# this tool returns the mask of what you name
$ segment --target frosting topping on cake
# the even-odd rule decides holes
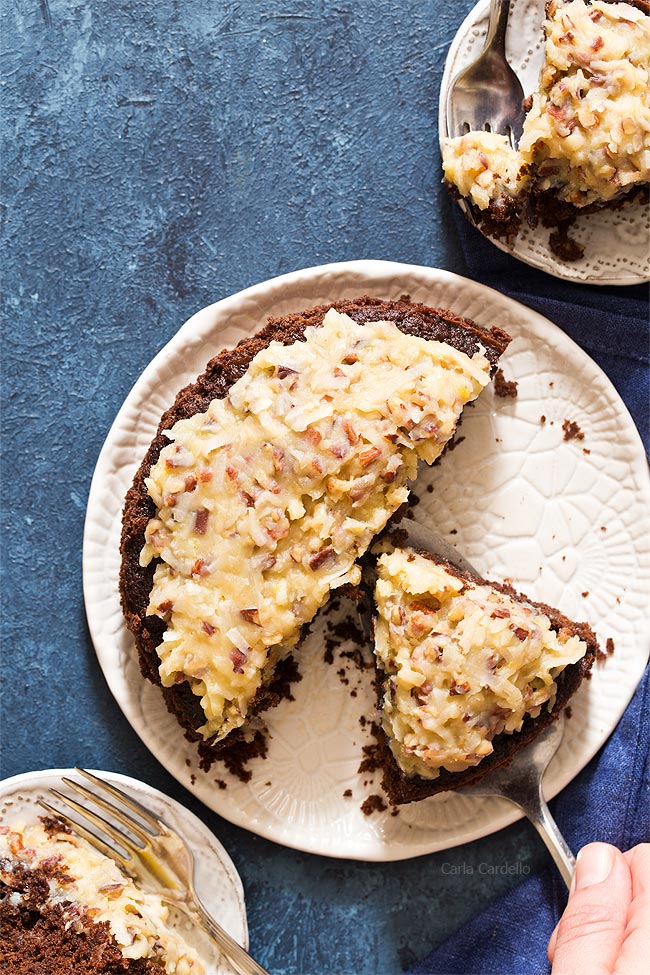
[[[447,141],[443,149],[443,167],[445,178],[457,188],[461,196],[470,198],[482,211],[505,195],[516,198],[528,181],[521,154],[511,146],[509,139],[504,135],[482,131],[471,131],[464,135]]]
[[[121,872],[116,863],[93,848],[86,841],[71,833],[46,829],[40,822],[33,825],[0,826],[0,879],[13,906],[18,908],[24,899],[32,896],[30,884],[24,877],[38,874],[47,879],[49,890],[46,902],[40,907],[58,907],[62,913],[62,920],[72,933],[82,935],[88,924],[108,923],[112,935],[125,959],[152,959],[166,975],[205,975],[205,968],[195,951],[167,923],[169,910],[159,897],[143,891]]]
[[[555,632],[548,617],[529,603],[516,600],[487,584],[483,585],[462,579],[438,562],[408,550],[395,549],[378,558],[375,596],[378,614],[375,626],[375,652],[385,675],[382,706],[384,727],[397,763],[406,774],[435,779],[442,768],[454,772],[474,766],[493,751],[492,739],[501,732],[511,733],[520,730],[525,716],[537,717],[543,707],[552,708],[558,690],[554,679],[566,666],[582,659],[588,647],[579,637],[562,630]]]
[[[448,345],[405,334],[389,321],[359,324],[331,309],[320,327],[307,327],[304,340],[287,346],[274,342],[258,353],[224,400],[213,400],[207,411],[177,422],[146,483],[158,513],[147,525],[141,565],[158,558],[148,612],[163,617],[167,625],[158,653],[163,686],[188,681],[205,714],[202,736],[219,739],[243,724],[256,690],[271,677],[276,662],[299,641],[301,627],[315,616],[333,588],[360,581],[360,570],[354,563],[408,495],[407,481],[415,476],[418,458],[431,464],[453,434],[460,411],[489,382],[489,363],[481,350],[471,358]]]
[[[578,207],[615,198],[632,185],[647,182],[650,177],[650,17],[630,4],[573,0],[564,4],[551,4],[546,29],[545,63],[541,75],[539,91],[534,94],[532,108],[526,118],[520,148],[524,162],[535,162],[538,189],[559,188],[560,197]]]

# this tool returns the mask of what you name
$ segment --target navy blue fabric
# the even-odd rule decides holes
[[[457,212],[455,218],[470,277],[518,300],[544,315],[560,327],[598,363],[617,389],[631,414],[641,435],[646,451],[650,453],[650,334],[647,285],[628,287],[600,287],[566,282],[531,268],[493,246]]]
[[[597,362],[613,382],[634,418],[648,452],[649,434],[648,350],[649,342],[647,287],[599,288],[570,284],[531,269],[496,249],[459,217],[459,231],[471,276],[529,305],[556,323]],[[650,723],[650,669],[643,679],[614,734],[582,773],[550,805],[563,834],[574,851],[595,840],[611,842],[623,850],[650,838]],[[496,900],[411,970],[414,975],[538,975],[550,971],[546,955],[548,939],[566,904],[567,891],[556,869],[550,866]]]
[[[609,842],[624,850],[650,839],[650,722],[650,673],[648,669],[614,734],[587,767],[551,804],[553,815],[572,849],[578,850],[587,843],[595,841]],[[556,869],[550,866],[541,873],[531,877],[499,899],[440,945],[435,951],[411,970],[412,975],[539,975],[550,970],[546,955],[548,939],[566,904],[566,888]]]

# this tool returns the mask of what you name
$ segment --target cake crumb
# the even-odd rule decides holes
[[[427,492],[427,493],[432,494],[434,490],[434,488],[432,484],[428,484],[426,488]]]
[[[349,788],[345,790],[343,794],[344,797],[348,798],[352,796],[352,790]]]
[[[591,453],[591,450],[587,448],[582,448],[582,450],[583,454],[588,455],[592,454]]]
[[[544,425],[546,422],[546,417],[545,415],[541,415],[540,418],[540,424]]]
[[[580,440],[584,440],[584,434],[577,423],[571,420],[565,419],[562,424],[563,434],[563,440],[568,441],[575,439]]]
[[[615,650],[615,645],[613,639],[610,637],[608,637],[605,644],[606,650],[607,655],[611,656]]]
[[[600,528],[601,532],[605,532],[607,531],[607,527],[603,525],[601,525]]]
[[[564,710],[567,719],[571,719],[572,715],[572,710],[570,705],[567,705]]]
[[[365,816],[369,816],[376,812],[384,812],[387,808],[386,803],[380,795],[376,794],[372,794],[366,798],[360,807]]]
[[[589,596],[589,591],[584,591],[580,593],[582,597],[585,598]]]
[[[494,387],[495,395],[501,398],[516,398],[518,394],[518,383],[513,380],[506,380],[502,369],[498,368],[494,377]]]
[[[220,790],[224,790],[228,787],[225,781],[221,779],[214,779],[215,783],[218,787]]]

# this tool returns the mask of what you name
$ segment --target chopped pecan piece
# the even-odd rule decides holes
[[[308,427],[305,433],[306,438],[314,447],[319,445],[322,440],[322,435],[316,428],[312,427]]]
[[[470,690],[470,686],[468,682],[463,682],[459,683],[453,680],[449,692],[450,696],[457,696],[466,694]]]
[[[208,564],[205,559],[199,557],[194,563],[191,570],[191,575],[206,576],[210,574],[210,570]]]
[[[196,535],[204,535],[206,531],[209,518],[209,511],[205,508],[199,508],[195,513],[193,530]]]
[[[311,556],[309,560],[309,565],[312,570],[315,570],[319,568],[329,560],[335,556],[334,548],[330,546],[322,549]]]
[[[246,621],[261,627],[261,625],[259,614],[259,610],[256,608],[248,608],[246,609],[241,609],[240,614]]]
[[[343,421],[342,426],[347,438],[349,443],[352,445],[356,444],[359,438],[359,437],[350,421],[346,419]]]
[[[285,379],[288,375],[298,375],[297,370],[291,368],[286,366],[278,366],[276,374],[277,378],[281,379]]]
[[[381,449],[375,446],[372,446],[362,451],[359,455],[359,462],[361,467],[365,468],[371,464],[375,460],[382,455]]]
[[[244,664],[248,658],[248,656],[244,651],[234,648],[230,653],[230,657],[233,667],[234,672],[240,674],[244,673]]]

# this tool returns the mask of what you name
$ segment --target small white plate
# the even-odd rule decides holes
[[[650,209],[639,201],[631,201],[618,210],[605,210],[580,216],[571,231],[571,236],[585,246],[584,257],[574,262],[563,261],[551,252],[548,244],[549,230],[540,225],[534,229],[524,225],[512,247],[492,237],[487,238],[500,249],[530,265],[562,279],[597,285],[633,285],[650,280]],[[507,58],[520,80],[526,95],[536,90],[543,55],[544,0],[512,0],[507,35]],[[456,75],[467,66],[480,54],[487,31],[489,0],[479,0],[460,27],[449,49],[441,84],[439,104],[439,136],[441,148],[447,134],[446,105],[449,88]]]
[[[490,386],[464,415],[461,431],[464,439],[438,466],[422,470],[414,489],[422,500],[416,511],[446,534],[488,578],[509,577],[531,597],[557,606],[574,619],[589,619],[603,643],[612,636],[617,651],[577,693],[563,743],[546,777],[546,795],[555,795],[588,762],[615,727],[642,674],[648,654],[647,609],[649,591],[648,470],[641,441],[626,408],[606,376],[583,351],[547,319],[491,289],[446,271],[379,261],[357,261],[301,270],[266,282],[211,305],[192,317],[147,367],[122,406],[99,457],[88,501],[83,558],[84,592],[91,635],[108,684],[129,722],[165,768],[206,804],[231,822],[285,845],[329,856],[373,860],[408,858],[473,840],[515,821],[521,814],[507,802],[447,794],[405,807],[397,814],[362,815],[360,801],[380,789],[357,771],[367,739],[358,718],[374,714],[373,688],[351,667],[347,687],[323,658],[326,626],[332,617],[320,617],[299,653],[303,681],[294,687],[295,698],[264,715],[270,734],[268,759],[251,763],[252,779],[246,784],[228,774],[219,763],[208,773],[198,768],[197,752],[165,708],[160,690],[142,679],[132,638],[123,621],[118,593],[119,545],[123,499],[162,415],[179,389],[198,376],[211,356],[259,329],[270,315],[283,315],[340,298],[368,294],[392,300],[407,292],[415,300],[506,329],[514,338],[502,361],[505,375],[519,382],[518,398],[499,401]],[[578,422],[585,440],[563,441],[563,419]]]
[[[205,825],[190,811],[171,798],[144,783],[123,775],[99,770],[95,774],[131,795],[181,834],[190,847],[195,859],[195,882],[196,890],[208,912],[244,947],[248,948],[248,931],[243,887],[235,866],[224,848]],[[40,797],[52,802],[47,790],[54,788],[66,793],[67,789],[62,780],[64,776],[77,781],[84,781],[74,769],[58,769],[24,773],[4,780],[0,784],[0,825],[19,823],[26,825],[33,823],[46,812],[37,804]],[[220,958],[196,937],[196,932],[172,913],[169,923],[181,932],[189,944],[193,944],[201,953],[208,975],[228,975],[233,971],[228,962]]]

